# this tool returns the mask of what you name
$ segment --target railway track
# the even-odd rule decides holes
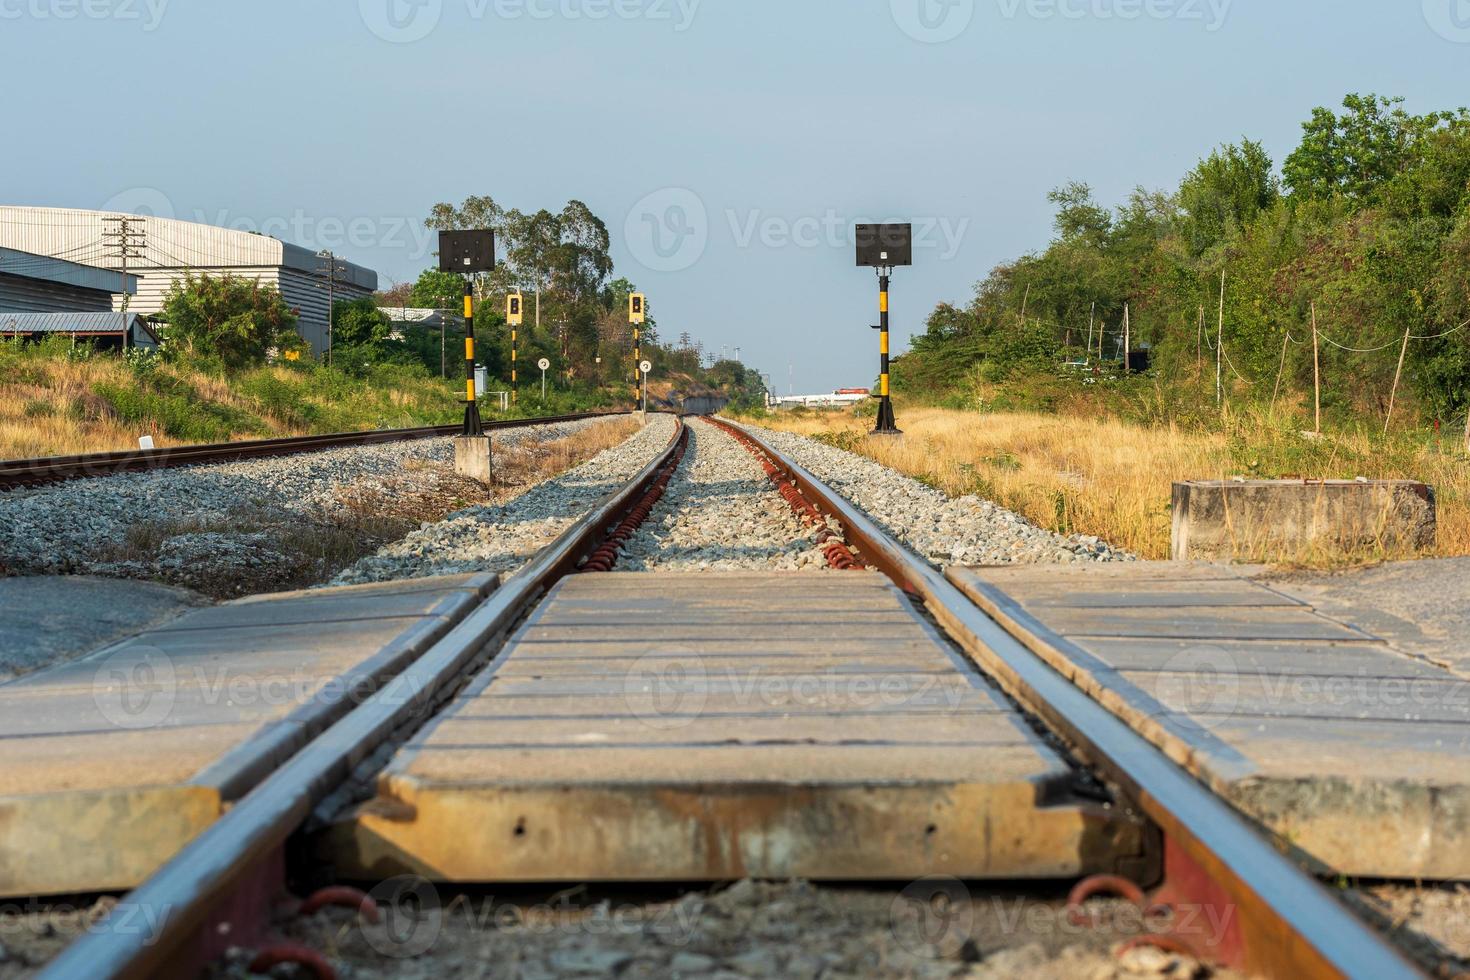
[[[121,473],[223,463],[240,460],[293,455],[347,447],[377,445],[394,442],[449,437],[460,433],[461,425],[451,425],[328,434],[311,436],[179,446],[150,450],[139,450],[0,461],[0,492],[70,480],[109,476]],[[579,413],[545,418],[519,419],[486,423],[485,428],[492,431],[594,418],[606,413]]]
[[[620,552],[655,510],[690,444],[689,426],[679,421],[667,446],[637,475],[535,556],[392,680],[290,757],[122,902],[116,911],[51,963],[44,976],[140,977],[158,975],[217,953],[220,926],[264,919],[263,887],[279,879],[279,866],[306,825],[320,830],[331,800],[339,811],[349,785],[384,785],[376,774],[399,749],[420,736],[498,675],[515,684],[507,649],[530,640],[552,604],[566,603],[571,625],[600,599],[579,599],[565,587],[573,578],[610,580],[619,576],[589,574],[616,568]],[[1347,909],[1331,891],[1287,857],[1277,845],[1131,728],[1081,691],[983,612],[943,576],[806,470],[744,431],[717,420],[713,424],[749,448],[799,521],[819,530],[817,543],[833,572],[820,577],[831,595],[842,593],[845,570],[866,567],[880,571],[995,683],[1115,793],[1114,808],[1142,813],[1159,843],[1154,857],[1172,903],[1233,909],[1236,924],[1216,956],[1252,973],[1273,976],[1411,977],[1419,971],[1382,934]],[[465,868],[484,860],[492,867],[511,843],[461,841]],[[136,909],[169,910],[159,929],[147,933],[123,926]],[[885,869],[850,868],[842,877],[886,877]],[[532,864],[519,880],[551,880]],[[874,866],[889,854],[876,842],[869,853]],[[239,896],[258,895],[257,907],[242,912]],[[608,880],[639,880],[615,869]],[[739,614],[750,623],[761,622],[759,611]],[[422,786],[421,812],[432,806]],[[720,865],[708,877],[727,877]]]

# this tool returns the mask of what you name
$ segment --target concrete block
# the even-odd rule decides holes
[[[1189,481],[1173,485],[1172,559],[1177,560],[1281,560],[1323,551],[1348,552],[1369,547],[1395,551],[1423,548],[1433,544],[1436,532],[1436,502],[1432,488],[1415,481]]]
[[[491,437],[487,435],[480,436],[462,436],[454,438],[455,469],[458,474],[480,482],[488,486],[492,484],[492,458]]]

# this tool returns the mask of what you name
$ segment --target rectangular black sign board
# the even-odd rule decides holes
[[[469,230],[465,231],[439,231],[440,270],[463,273],[489,272],[495,269],[494,234],[492,230]]]
[[[857,265],[867,267],[895,267],[912,265],[912,224],[860,224],[856,226],[856,241]]]

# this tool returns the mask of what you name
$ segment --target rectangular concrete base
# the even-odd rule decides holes
[[[1361,549],[1410,550],[1432,546],[1436,531],[1436,506],[1432,488],[1414,481],[1190,481],[1173,485],[1172,559],[1178,561],[1252,560],[1273,561],[1307,557],[1316,552],[1350,552]]]
[[[454,438],[455,468],[457,474],[482,483],[488,486],[492,483],[492,454],[491,437],[487,435],[480,436],[462,436]]]

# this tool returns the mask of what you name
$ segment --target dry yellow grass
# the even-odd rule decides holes
[[[994,501],[1051,530],[1095,535],[1149,559],[1169,557],[1172,483],[1189,479],[1227,479],[1235,476],[1368,477],[1424,480],[1437,490],[1439,506],[1439,533],[1434,555],[1470,555],[1470,467],[1459,448],[1399,443],[1384,445],[1366,435],[1334,437],[1316,445],[1288,432],[1261,429],[1252,435],[1245,419],[1230,434],[1147,427],[1119,421],[1024,413],[981,414],[933,408],[903,407],[900,413],[901,438],[870,437],[871,420],[840,412],[776,414],[758,421],[768,427],[820,438],[864,455],[954,495],[973,493]]]
[[[23,365],[18,376],[0,379],[0,460],[59,455],[74,455],[137,448],[139,435],[151,435],[160,447],[188,441],[171,438],[156,424],[127,422],[118,418],[106,401],[92,392],[96,384],[126,385],[132,381],[128,368],[116,358],[98,357],[82,360],[36,359]],[[236,393],[223,380],[200,373],[189,373],[189,381],[201,395],[218,404],[247,412],[254,406]],[[307,435],[305,430],[275,419],[267,413],[258,413],[269,426],[271,436]],[[241,438],[260,438],[259,434],[241,434]]]

